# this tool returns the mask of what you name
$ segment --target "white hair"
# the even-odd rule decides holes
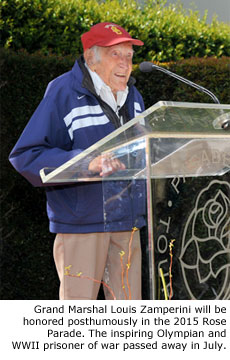
[[[94,55],[89,57],[91,58],[89,59],[86,55],[85,60],[86,62],[89,67],[92,65],[101,61],[101,47],[100,47],[96,45],[95,45],[88,50]]]
[[[100,51],[101,49],[102,48],[96,45],[94,45],[91,49],[93,52],[95,57],[95,61],[98,62],[101,60],[101,53]]]

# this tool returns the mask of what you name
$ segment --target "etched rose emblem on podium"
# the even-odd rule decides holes
[[[183,277],[186,288],[189,294],[192,299],[230,299],[230,184],[225,181],[214,180],[198,194],[196,201],[184,228],[181,246],[180,260]]]

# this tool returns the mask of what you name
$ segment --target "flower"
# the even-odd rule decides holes
[[[184,230],[180,258],[181,266],[184,280],[187,290],[192,298],[200,298],[205,294],[209,298],[212,294],[217,299],[221,298],[225,299],[230,296],[230,183],[223,181],[213,180],[207,187],[202,190],[198,196],[194,207],[190,215]]]

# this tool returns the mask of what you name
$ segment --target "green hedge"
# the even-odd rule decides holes
[[[180,5],[165,6],[166,0],[147,0],[142,8],[137,0],[107,0],[103,1],[87,0],[2,0],[0,4],[1,17],[0,26],[2,36],[0,46],[17,50],[23,48],[32,53],[39,50],[46,54],[53,52],[60,55],[77,54],[82,51],[80,35],[89,29],[91,25],[103,21],[113,21],[123,26],[134,36],[141,39],[146,43],[144,47],[137,48],[136,55],[138,60],[173,61],[191,57],[230,56],[230,26],[219,22],[214,19],[211,24],[206,24],[206,15],[201,19],[197,11],[187,11]]]
[[[176,62],[165,63],[159,65],[164,66],[169,70],[198,84],[206,88],[215,94],[221,103],[230,104],[230,79],[229,75],[230,67],[230,57],[223,57],[218,59],[211,57],[213,58],[192,58]],[[137,65],[135,68],[134,74],[137,79],[137,85],[145,101],[146,107],[150,106],[157,101],[162,100],[193,102],[208,102],[212,103],[213,101],[208,95],[204,94],[185,84],[156,70],[150,73],[140,73]]]
[[[41,56],[40,54],[29,55],[25,52],[16,53],[9,51],[1,50],[0,67],[1,75],[1,155],[0,159],[1,175],[1,193],[0,197],[1,209],[1,276],[0,299],[58,299],[58,281],[52,255],[52,247],[54,236],[49,233],[45,205],[45,197],[43,189],[34,188],[14,170],[8,161],[8,155],[35,109],[43,95],[48,81],[70,69],[74,63],[74,59],[70,57]],[[178,73],[208,88],[215,93],[222,103],[230,103],[229,84],[229,58],[223,58],[217,59],[192,59],[177,63],[172,62],[164,65],[169,69]],[[134,74],[137,80],[137,87],[141,90],[147,107],[161,100],[205,102],[213,102],[208,96],[199,93],[193,89],[159,72],[154,72],[150,74],[143,74],[135,67]]]

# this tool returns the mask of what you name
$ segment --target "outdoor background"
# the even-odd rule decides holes
[[[0,22],[1,38],[0,42],[1,100],[1,153],[0,162],[1,192],[0,196],[1,216],[0,281],[0,299],[58,299],[58,280],[53,262],[52,251],[54,236],[48,230],[44,189],[34,188],[12,168],[8,160],[9,154],[29,119],[42,98],[48,81],[72,68],[75,60],[82,52],[80,35],[89,29],[91,25],[103,21],[114,21],[127,29],[134,36],[144,41],[144,46],[135,50],[133,74],[137,81],[137,86],[143,96],[146,108],[161,100],[197,102],[211,103],[213,99],[159,72],[148,74],[140,73],[138,64],[144,60],[152,61],[207,88],[217,96],[221,103],[230,103],[230,26],[221,10],[227,15],[229,7],[228,1],[218,0],[218,17],[214,16],[213,1],[208,1],[211,11],[201,8],[201,14],[194,6],[188,7],[188,1],[183,8],[182,3],[176,4],[172,1],[129,1],[109,0],[105,1],[85,0],[2,0],[0,4],[1,18]],[[201,0],[196,4],[208,3]]]

